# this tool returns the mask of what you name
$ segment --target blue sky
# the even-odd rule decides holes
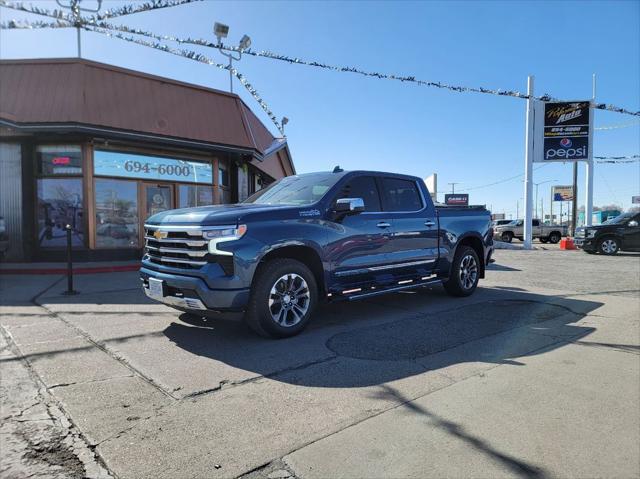
[[[212,26],[215,20],[230,25],[229,43],[237,43],[244,32],[251,36],[254,48],[334,64],[454,84],[526,91],[527,74],[535,74],[535,93],[570,99],[590,99],[592,91],[592,72],[597,74],[597,100],[640,111],[640,1],[577,2],[363,2],[221,2],[206,2],[123,17],[111,21],[166,34],[213,39]],[[381,80],[245,56],[237,67],[259,91],[276,115],[290,118],[286,131],[298,173],[329,169],[338,164],[347,169],[375,169],[402,172],[424,177],[437,171],[440,192],[450,192],[449,182],[457,182],[456,191],[469,190],[472,204],[485,203],[495,211],[515,215],[516,203],[524,195],[521,178],[490,187],[482,186],[523,172],[525,100],[472,93],[457,93],[387,80]],[[93,33],[83,33],[83,57],[221,89],[228,89],[228,75],[225,71]],[[67,30],[3,31],[0,35],[0,57],[6,58],[74,56],[76,32]],[[596,164],[594,205],[616,203],[629,208],[632,195],[640,195],[640,163],[612,165]],[[640,122],[634,117],[603,111],[595,111],[595,127],[635,123],[632,127],[595,131],[594,152],[601,157],[640,154]],[[540,185],[539,194],[548,212],[551,184],[571,184],[571,164],[551,164],[534,171],[534,182],[554,181]],[[236,82],[235,89],[268,125],[268,119],[247,92]],[[3,8],[0,12],[2,21],[27,16]],[[580,204],[584,201],[584,168],[581,164],[578,187]],[[37,6],[55,8],[53,0],[33,3]],[[106,0],[107,8],[127,3]],[[84,0],[85,6],[94,6],[93,0]],[[213,50],[209,55],[223,61]]]

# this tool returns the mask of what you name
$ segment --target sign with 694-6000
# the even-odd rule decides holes
[[[94,150],[94,175],[172,181],[188,183],[202,183],[211,184],[213,179],[211,164],[167,158],[101,150]]]
[[[579,101],[577,102],[547,102],[537,105],[536,111],[535,140],[534,148],[535,154],[535,161],[542,162],[557,161],[570,162],[590,159],[591,115],[589,101]],[[542,113],[543,121],[538,118]]]

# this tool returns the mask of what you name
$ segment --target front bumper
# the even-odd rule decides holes
[[[175,307],[192,310],[231,311],[241,311],[246,307],[249,297],[249,288],[237,289],[211,289],[201,278],[164,273],[141,267],[140,275],[145,294],[153,299]],[[148,286],[149,277],[164,281],[164,296],[160,298],[150,296]]]
[[[574,244],[576,247],[584,250],[593,251],[597,250],[597,246],[595,240],[594,242],[594,238],[574,238]]]

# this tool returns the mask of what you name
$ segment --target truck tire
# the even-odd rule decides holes
[[[614,237],[606,237],[601,239],[598,243],[598,252],[607,255],[613,255],[617,254],[620,249],[620,243],[618,239]]]
[[[252,330],[261,336],[273,338],[284,338],[293,336],[301,332],[308,324],[317,303],[318,293],[317,284],[314,276],[307,266],[297,260],[284,258],[278,258],[267,262],[259,267],[252,285],[251,292],[245,315],[245,321]]]
[[[511,243],[513,239],[513,234],[514,233],[506,231],[508,232],[503,232],[501,235],[501,241],[508,243]]]
[[[465,245],[459,247],[456,251],[451,269],[450,277],[443,284],[446,291],[450,296],[465,297],[471,295],[475,290],[477,286],[480,274],[480,262],[474,249]]]
[[[553,244],[557,244],[561,239],[561,234],[558,232],[551,232],[548,237],[549,242]]]

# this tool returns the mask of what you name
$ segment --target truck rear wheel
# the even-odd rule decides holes
[[[548,237],[549,242],[553,244],[557,244],[561,239],[561,237],[560,233],[556,232],[552,232]]]
[[[457,250],[454,259],[449,279],[444,283],[444,287],[447,293],[453,296],[463,297],[471,295],[475,290],[478,283],[480,272],[480,263],[477,255],[474,249],[468,246],[460,246]]]
[[[299,333],[307,326],[316,305],[318,296],[316,279],[313,274],[306,265],[296,260],[284,258],[279,258],[267,262],[259,267],[254,280],[249,301],[245,315],[245,321],[251,329],[261,336],[275,338],[283,338],[293,336]]]

